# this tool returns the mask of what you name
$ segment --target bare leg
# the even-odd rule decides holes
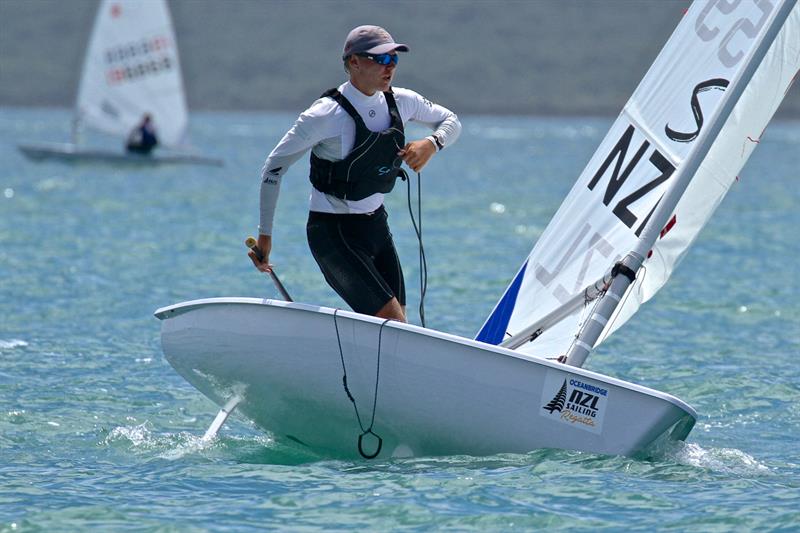
[[[388,302],[377,312],[375,316],[381,318],[385,318],[397,320],[402,322],[406,322],[406,319],[404,309],[399,303],[396,297],[394,297]]]

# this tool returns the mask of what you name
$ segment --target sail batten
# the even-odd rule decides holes
[[[740,146],[748,136],[759,136],[781,101],[785,89],[798,69],[800,13],[796,0],[764,0],[738,3],[694,2],[618,117],[526,261],[527,271],[516,290],[515,306],[507,321],[506,333],[513,337],[550,315],[577,294],[588,281],[599,278],[615,263],[623,259],[634,272],[643,262],[647,273],[615,293],[621,302],[619,307],[600,301],[601,316],[594,314],[586,325],[586,308],[577,309],[532,341],[516,348],[545,358],[560,355],[576,345],[576,337],[583,328],[581,341],[590,349],[623,324],[662,287],[730,187],[756,143]],[[495,320],[494,312],[487,320],[487,324]]]

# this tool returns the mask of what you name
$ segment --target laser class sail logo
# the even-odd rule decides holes
[[[542,408],[540,415],[595,433],[601,433],[609,393],[607,389],[593,384],[584,379],[570,377],[564,378],[562,373],[548,372],[542,395]]]

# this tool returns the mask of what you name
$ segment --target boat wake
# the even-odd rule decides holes
[[[154,453],[160,458],[172,460],[179,459],[185,456],[205,452],[218,444],[217,439],[204,440],[200,437],[187,432],[158,434],[153,432],[148,421],[134,426],[122,426],[114,428],[104,439],[103,444],[111,446],[126,446],[136,452]]]
[[[774,474],[773,470],[752,456],[740,450],[731,448],[705,448],[695,443],[688,443],[681,441],[663,442],[657,447],[650,450],[647,458],[659,462],[669,462],[722,474],[731,474],[749,477],[755,477]]]
[[[392,459],[376,463],[344,461],[343,471],[415,470],[419,472],[448,470],[454,468],[489,470],[525,469],[532,468],[538,471],[570,464],[597,470],[622,470],[629,473],[633,471],[643,474],[653,468],[652,474],[665,475],[664,467],[680,467],[681,476],[686,476],[686,467],[716,474],[756,477],[768,476],[774,473],[772,469],[752,456],[738,449],[726,448],[705,448],[695,443],[664,441],[635,458],[617,457],[565,450],[547,449],[535,450],[526,454],[500,454],[484,457],[468,456],[451,456]],[[171,461],[195,457],[232,459],[240,463],[249,464],[297,465],[322,461],[340,463],[341,459],[318,455],[303,447],[259,433],[248,435],[226,435],[208,439],[190,432],[155,433],[148,421],[137,425],[116,427],[103,439],[102,444],[113,447],[123,447],[137,454],[144,454]]]
[[[208,459],[218,457],[243,463],[293,465],[317,461],[322,457],[300,449],[290,443],[279,443],[271,436],[260,433],[249,435],[234,435],[216,436],[210,439],[204,438],[200,435],[184,431],[176,433],[155,433],[148,421],[141,424],[130,426],[119,426],[110,431],[101,443],[106,446],[125,448],[134,453],[148,455],[171,461],[201,457]]]

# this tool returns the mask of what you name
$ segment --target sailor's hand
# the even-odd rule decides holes
[[[259,235],[256,246],[255,248],[249,248],[248,255],[257,269],[268,274],[274,266],[269,263],[269,257],[271,250],[271,235]]]
[[[430,159],[436,152],[436,148],[430,140],[426,139],[413,141],[405,145],[405,147],[399,151],[397,155],[401,157],[410,168],[416,172],[420,172]]]

